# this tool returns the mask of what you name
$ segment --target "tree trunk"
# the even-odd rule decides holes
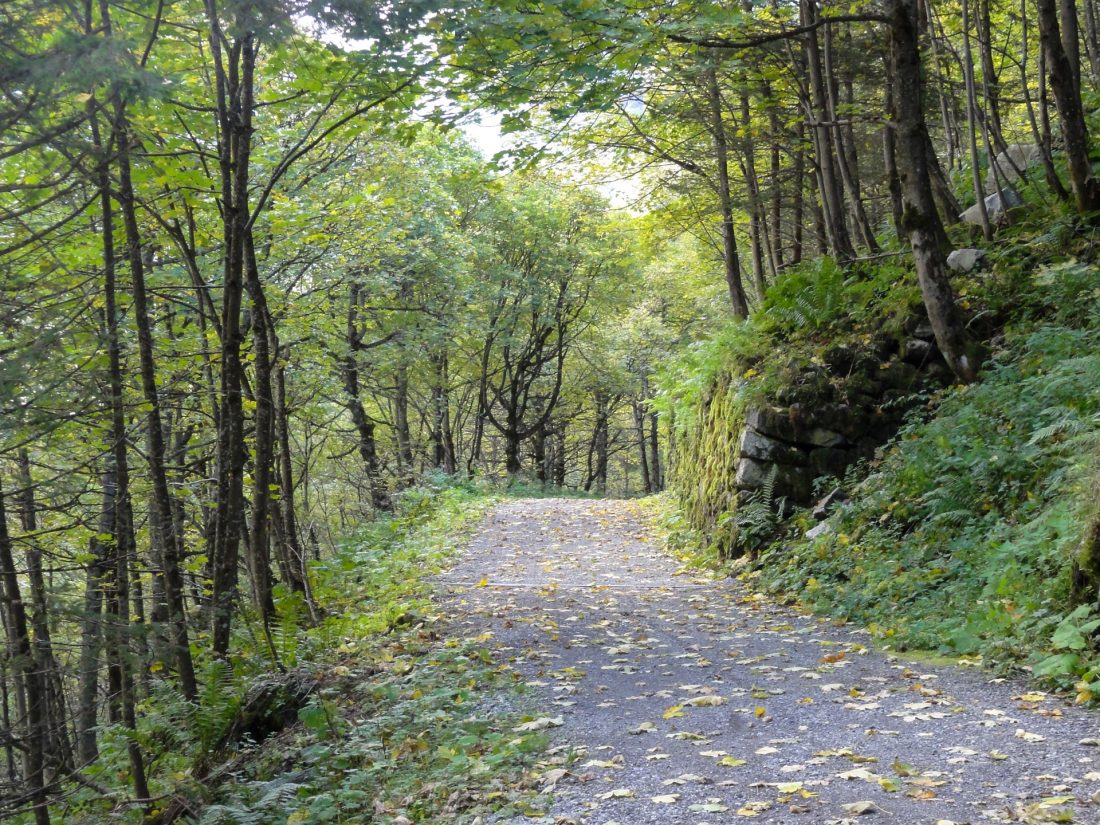
[[[41,673],[36,664],[25,607],[20,590],[19,579],[8,531],[3,489],[0,486],[0,591],[5,615],[11,653],[11,664],[17,693],[21,693],[25,717],[19,720],[22,731],[21,741],[23,754],[23,779],[32,808],[36,825],[50,825],[45,778],[45,764],[48,742],[47,696]]]
[[[1046,118],[1044,105],[1044,123],[1046,128],[1041,130],[1030,91],[1030,78],[1028,72],[1028,56],[1030,40],[1027,16],[1028,12],[1027,0],[1021,0],[1021,37],[1020,58],[1021,89],[1034,142],[1039,148],[1046,182],[1059,200],[1067,201],[1070,197],[1055,168],[1051,151],[1049,129],[1049,122]],[[1044,68],[1045,64],[1040,50],[1039,73],[1039,88],[1041,97],[1045,95]]]
[[[165,586],[174,651],[182,690],[186,698],[193,699],[198,695],[183,597],[183,580],[180,566],[181,546],[174,529],[174,514],[165,461],[166,450],[159,392],[157,386],[151,321],[145,279],[145,264],[131,178],[129,147],[132,140],[121,100],[115,96],[115,128],[118,147],[118,199],[126,235],[127,257],[131,276],[134,320],[137,330],[140,379],[147,410],[148,461],[156,509],[165,540],[163,564]]]
[[[826,81],[826,112],[831,125],[832,141],[836,154],[837,166],[851,212],[853,223],[864,246],[873,254],[880,251],[863,203],[858,171],[858,161],[855,151],[855,144],[846,140],[845,130],[840,123],[836,89],[837,75],[833,58],[833,25],[825,25],[824,30],[824,43],[823,56]]]
[[[296,493],[293,462],[290,444],[289,411],[287,407],[285,371],[289,355],[285,350],[281,350],[276,337],[272,342],[274,351],[277,355],[274,375],[275,379],[275,421],[278,449],[278,481],[280,492],[279,508],[282,527],[282,545],[286,568],[285,579],[291,590],[302,594],[314,622],[319,620],[319,610],[313,598],[304,551],[297,519]]]
[[[639,457],[639,465],[642,484],[642,491],[647,495],[653,492],[653,488],[648,461],[648,456],[645,429],[645,416],[641,400],[636,398],[632,402],[632,409],[634,421],[635,436]]]
[[[448,475],[454,474],[456,470],[456,454],[450,412],[448,359],[446,350],[441,350],[432,354],[430,359],[433,370],[433,379],[431,400],[432,422],[431,428],[433,452],[433,466]]]
[[[735,317],[743,319],[748,317],[748,305],[743,285],[735,234],[728,164],[729,152],[723,116],[723,108],[716,70],[711,68],[704,73],[710,117],[710,128],[717,167],[717,183],[721,220],[721,229],[723,244],[723,259],[729,296]]]
[[[1050,85],[1059,111],[1071,188],[1078,211],[1095,218],[1094,213],[1100,210],[1100,185],[1093,173],[1089,156],[1089,139],[1082,105],[1075,78],[1075,70],[1060,35],[1056,0],[1037,0],[1038,20],[1043,53],[1048,67]],[[1072,13],[1075,31],[1076,10],[1074,0],[1062,0],[1063,11]]]
[[[985,194],[983,186],[977,139],[978,120],[970,32],[969,0],[961,0],[963,35],[963,58],[962,63],[967,105],[967,134],[971,159],[972,184],[983,235],[987,243],[992,242],[993,234],[985,202]]]
[[[841,264],[846,263],[855,257],[844,214],[844,204],[829,113],[827,83],[823,73],[817,26],[817,12],[814,0],[800,0],[800,24],[805,27],[812,27],[803,38],[806,65],[811,97],[806,103],[814,140],[821,210],[831,252]]]
[[[27,579],[31,593],[31,625],[34,635],[34,648],[36,661],[46,693],[46,724],[48,740],[48,750],[53,762],[63,770],[71,770],[73,763],[73,753],[66,726],[66,710],[60,665],[54,653],[49,617],[50,613],[42,562],[42,551],[35,534],[38,529],[36,504],[28,451],[21,447],[17,452],[18,480],[21,488],[18,495],[21,525],[25,535]]]
[[[594,439],[595,466],[593,472],[596,492],[601,495],[605,495],[607,491],[608,463],[609,435],[609,422],[608,397],[606,393],[598,391],[595,398],[596,402],[596,419]]]
[[[980,363],[979,354],[969,339],[948,278],[944,251],[940,244],[943,232],[934,204],[927,161],[927,144],[929,140],[922,107],[921,59],[917,34],[917,0],[889,0],[887,7],[890,24],[891,48],[895,100],[897,108],[898,160],[903,202],[903,221],[912,249],[923,299],[938,345],[952,371],[964,382],[971,382],[976,378]]]
[[[271,350],[273,331],[267,327],[272,321],[260,276],[251,231],[245,237],[245,282],[253,310],[253,352],[254,390],[256,406],[254,420],[254,463],[252,475],[252,517],[250,530],[249,563],[254,601],[266,631],[275,612],[272,591],[272,577],[270,561],[270,520],[273,465],[275,456],[274,395],[272,376],[274,354]]]
[[[394,404],[394,419],[397,448],[397,473],[400,485],[404,487],[410,485],[413,479],[413,459],[412,440],[409,419],[409,388],[408,369],[404,361],[404,353],[399,351],[399,362],[395,371]]]
[[[897,167],[897,154],[895,129],[896,121],[896,109],[894,101],[892,84],[887,82],[885,92],[885,109],[891,121],[883,126],[882,135],[884,169],[890,197],[892,220],[897,238],[902,241],[905,236],[903,225],[903,215],[901,189],[901,185]]]
[[[806,187],[805,174],[805,125],[800,123],[798,133],[798,141],[794,159],[794,200],[792,208],[792,232],[791,265],[801,264],[803,252],[803,234],[805,191]]]

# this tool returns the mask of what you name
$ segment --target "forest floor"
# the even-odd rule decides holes
[[[1100,822],[1100,715],[1013,680],[998,679],[981,670],[900,658],[871,649],[865,630],[804,615],[753,594],[737,583],[686,568],[661,550],[642,508],[631,502],[545,499],[502,502],[487,516],[454,568],[438,580],[454,634],[490,635],[487,644],[499,661],[521,674],[537,712],[526,729],[546,728],[553,746],[576,754],[570,764],[545,772],[540,781],[554,793],[552,808],[540,822],[636,825],[714,823],[752,817],[758,823],[835,823],[887,821],[910,825],[993,822]]]

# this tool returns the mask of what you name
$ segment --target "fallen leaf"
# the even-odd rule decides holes
[[[843,804],[842,807],[848,812],[857,815],[864,815],[873,813],[880,809],[874,802],[868,801],[856,801],[858,802]]]
[[[715,802],[709,802],[707,803],[693,804],[689,806],[689,810],[693,812],[712,813],[720,813],[728,811],[729,807],[723,804]]]
[[[558,727],[564,725],[563,717],[560,716],[556,717],[540,717],[514,727],[513,732],[520,733],[538,731],[553,727]]]
[[[1018,729],[1014,732],[1016,737],[1028,742],[1033,743],[1046,741],[1046,737],[1033,733],[1027,731],[1023,729]]]
[[[608,800],[618,798],[631,798],[635,795],[633,790],[626,788],[617,788],[598,796],[602,800]]]

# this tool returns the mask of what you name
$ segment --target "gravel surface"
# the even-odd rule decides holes
[[[809,617],[750,594],[735,582],[707,580],[660,551],[635,503],[616,501],[542,499],[507,502],[494,509],[477,531],[456,567],[440,579],[446,607],[471,636],[487,632],[499,661],[516,669],[535,691],[538,725],[546,725],[555,745],[573,746],[582,753],[565,775],[545,777],[554,787],[554,805],[544,822],[637,825],[654,822],[669,825],[750,821],[761,823],[896,823],[1068,822],[1100,824],[1100,717],[1017,681],[997,679],[979,670],[914,663],[871,650],[866,631]]]

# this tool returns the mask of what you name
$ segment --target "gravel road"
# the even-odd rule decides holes
[[[754,823],[906,823],[1071,822],[1100,824],[1100,716],[1016,681],[996,679],[982,670],[920,664],[876,652],[862,629],[812,618],[753,595],[730,580],[712,580],[687,569],[660,551],[637,504],[620,501],[540,499],[502,503],[485,519],[456,566],[441,579],[446,607],[470,635],[491,632],[489,646],[534,689],[538,725],[546,725],[554,743],[582,751],[567,773],[550,773],[545,782],[554,785],[554,807],[544,823],[607,825]]]

